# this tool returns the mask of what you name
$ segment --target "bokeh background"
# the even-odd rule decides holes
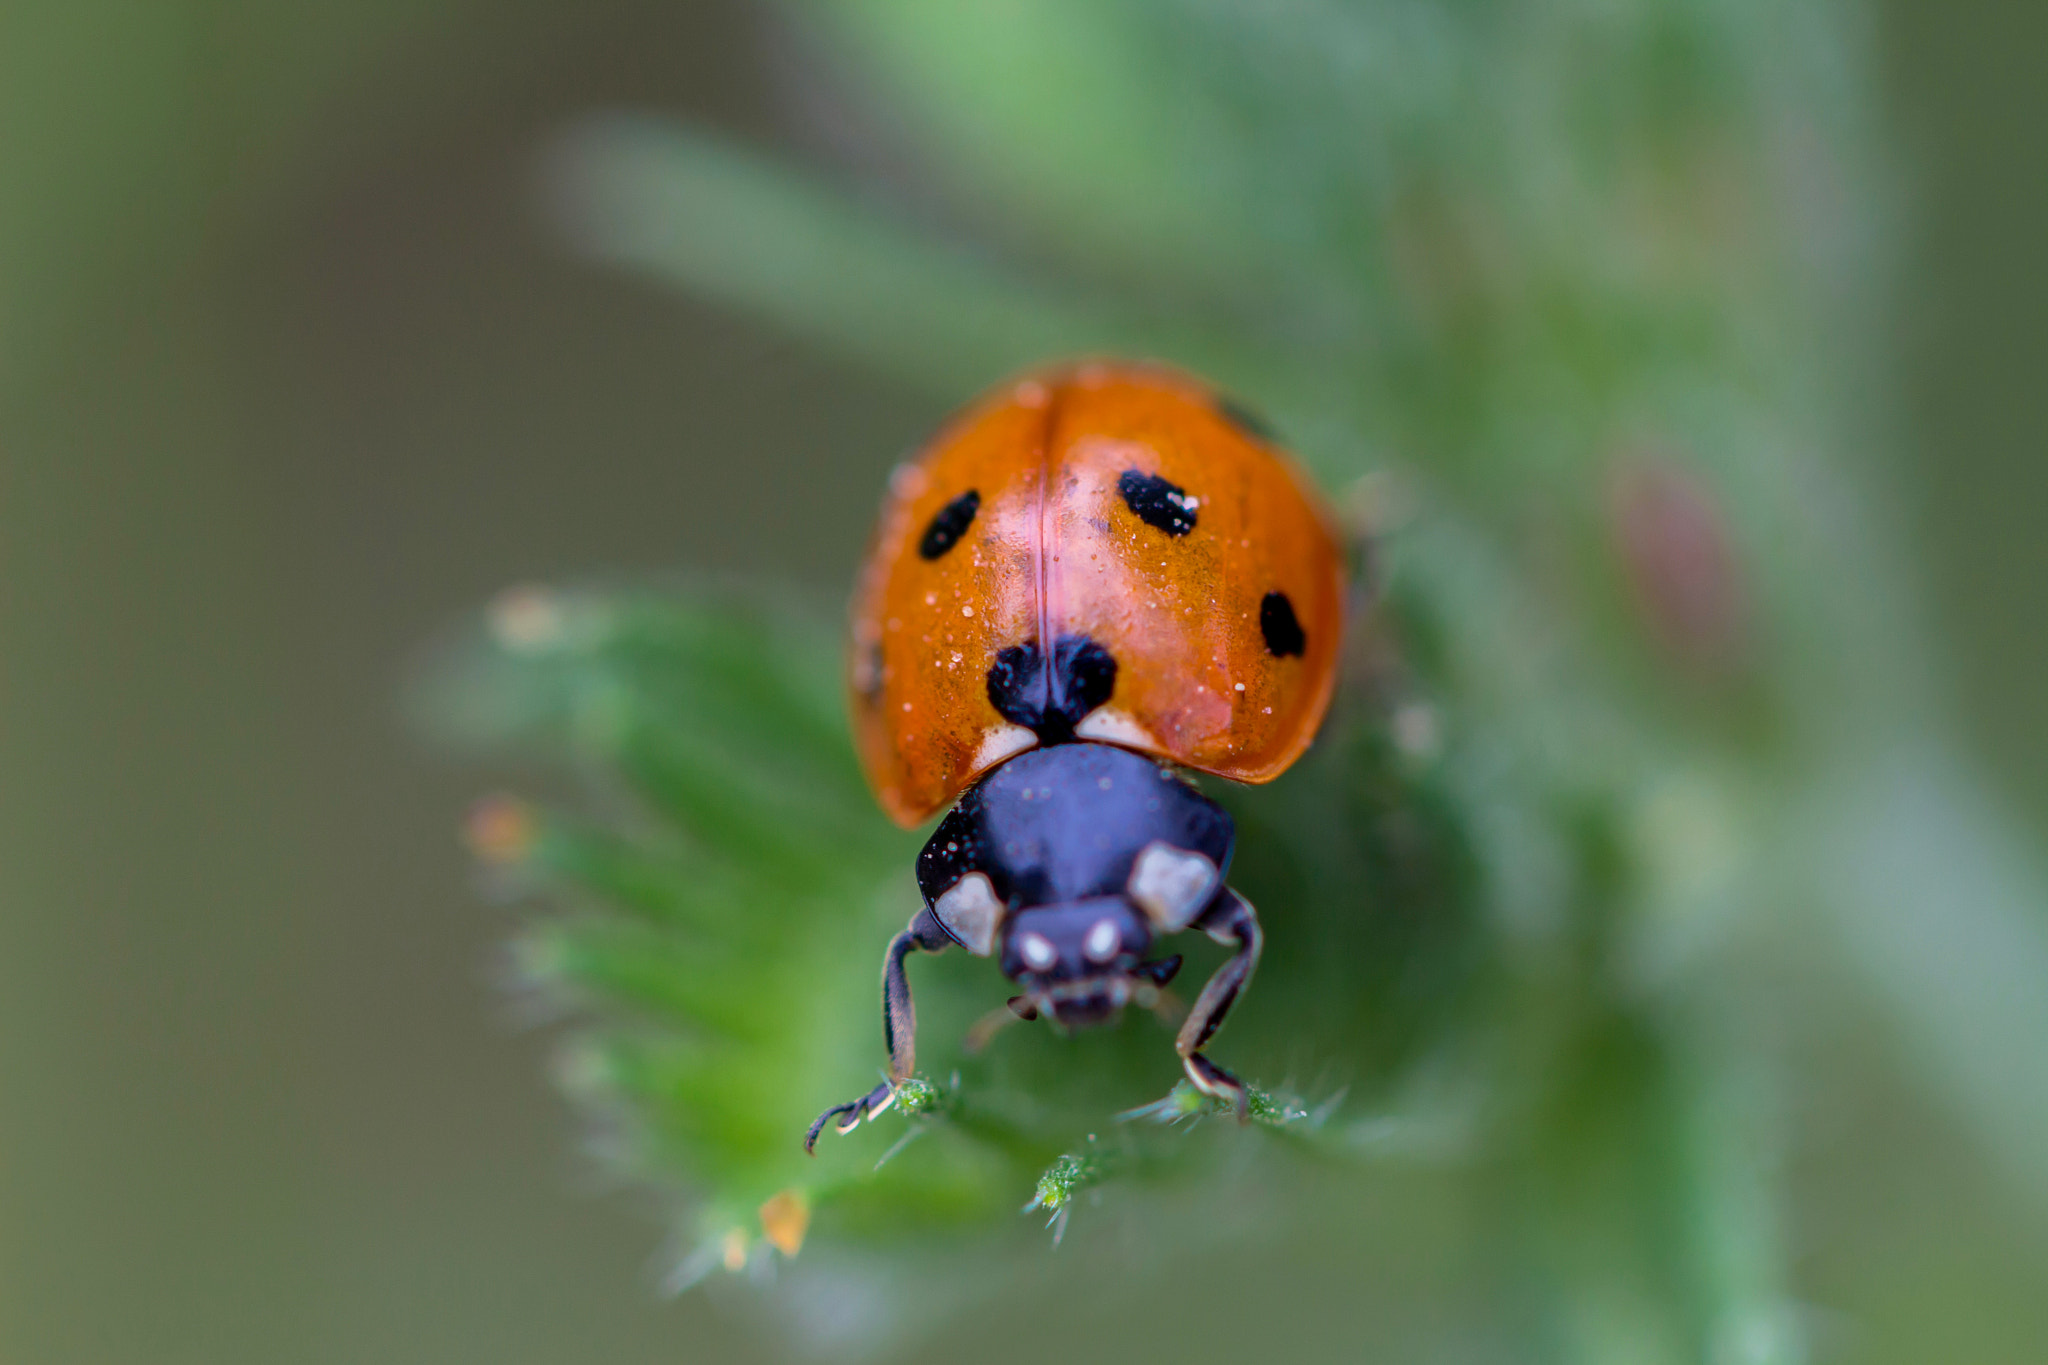
[[[581,113],[619,107],[680,114],[807,157],[833,152],[806,108],[811,57],[774,12],[729,0],[701,3],[372,0],[315,11],[228,0],[14,0],[0,7],[0,1363],[615,1361],[779,1358],[790,1340],[738,1292],[660,1300],[649,1267],[661,1229],[643,1193],[606,1185],[577,1153],[575,1123],[541,1081],[544,1039],[521,1027],[491,981],[504,918],[478,898],[456,830],[480,778],[407,729],[399,697],[419,654],[508,582],[693,567],[748,571],[837,592],[858,554],[882,473],[939,415],[933,402],[727,313],[574,258],[538,209],[539,150]],[[1884,450],[1902,506],[1900,555],[1928,585],[1943,654],[1934,664],[1974,749],[2036,836],[2048,831],[2047,410],[2038,377],[2048,353],[2045,17],[1984,0],[1934,7],[1893,0],[1872,10],[1883,137],[1893,155],[1904,262],[1888,332]],[[1897,1077],[1899,1039],[1843,1051],[1854,1099],[1799,1197],[1818,1234],[1799,1269],[1845,1359],[2036,1360],[2048,1332],[2048,1226],[2005,1194],[1955,1120]],[[1025,1302],[987,1323],[1005,1355],[1135,1341],[1219,1289],[1154,1286],[1132,1304]],[[1313,1228],[1227,1294],[1316,1338],[1315,1303],[1356,1290]]]

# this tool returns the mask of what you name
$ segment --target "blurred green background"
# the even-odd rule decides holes
[[[789,1339],[733,1291],[661,1301],[648,1268],[661,1228],[645,1194],[605,1187],[575,1152],[575,1124],[540,1081],[543,1046],[492,986],[504,917],[479,901],[454,831],[480,780],[405,730],[398,697],[419,652],[508,582],[700,565],[841,588],[859,551],[882,475],[940,409],[745,321],[572,258],[537,209],[537,151],[571,118],[604,107],[675,112],[808,157],[835,151],[808,110],[809,38],[741,3],[370,1],[316,12],[230,1],[17,0],[0,7],[0,1363],[777,1359]],[[2048,460],[2039,370],[2048,357],[2045,18],[1981,0],[1936,8],[1893,0],[1873,12],[1883,128],[1903,183],[1884,447],[1905,511],[1899,555],[1926,576],[1945,655],[1934,663],[1976,750],[2039,833],[2048,827],[2048,621]],[[2035,1360],[2048,1336],[2048,1226],[2005,1194],[1954,1120],[1896,1077],[1904,1039],[1836,1039],[1817,1148],[1787,1153],[1797,1190],[1794,1280],[1843,1359]],[[987,1316],[977,1354],[1022,1359],[1084,1339],[1158,1352],[1247,1341],[1182,1314],[1215,1287],[1145,1283],[1121,1304],[1052,1276]],[[1346,1357],[1353,1341],[1317,1342],[1319,1303],[1387,1300],[1385,1349],[1458,1335],[1397,1285],[1355,1285],[1339,1218],[1232,1266],[1231,1295],[1257,1317],[1284,1317],[1306,1356]]]

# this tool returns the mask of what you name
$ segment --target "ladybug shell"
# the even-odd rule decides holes
[[[1057,737],[1104,741],[1241,782],[1268,782],[1287,768],[1311,742],[1332,697],[1341,627],[1345,569],[1331,517],[1305,476],[1197,381],[1163,367],[1087,362],[1010,381],[956,418],[920,457],[896,470],[852,607],[850,679],[857,748],[882,805],[898,823],[911,827],[938,811],[984,773],[1053,733],[995,700],[1016,674],[1019,648],[1064,664],[1077,650],[1094,664],[1086,706]]]

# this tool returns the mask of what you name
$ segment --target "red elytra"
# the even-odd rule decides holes
[[[867,774],[887,814],[908,828],[932,816],[993,767],[1041,742],[1041,735],[998,708],[1003,652],[1085,641],[1113,660],[1113,685],[1072,726],[1072,738],[1105,742],[1244,783],[1268,782],[1289,767],[1312,740],[1333,694],[1343,615],[1344,559],[1331,515],[1307,477],[1205,385],[1165,366],[1086,362],[1037,372],[1001,385],[956,416],[918,458],[896,470],[852,605],[849,677],[857,745]]]

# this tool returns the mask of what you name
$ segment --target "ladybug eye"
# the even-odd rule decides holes
[[[1088,960],[1099,964],[1108,962],[1115,957],[1121,945],[1121,937],[1114,923],[1107,918],[1096,922],[1090,929],[1084,941],[1083,950]]]
[[[1143,848],[1134,863],[1126,894],[1162,931],[1171,932],[1186,928],[1213,897],[1221,878],[1215,864],[1202,854],[1177,848],[1156,840]]]
[[[1036,933],[1023,934],[1018,943],[1019,954],[1025,966],[1036,973],[1050,970],[1057,962],[1058,956],[1053,944],[1045,937]]]
[[[932,903],[933,914],[953,937],[972,954],[985,957],[992,951],[995,931],[1002,908],[987,875],[974,871],[963,877]]]

